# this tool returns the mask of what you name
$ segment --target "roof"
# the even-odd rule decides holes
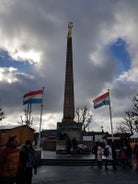
[[[5,126],[0,126],[0,130],[9,130],[20,127],[27,126],[25,125],[3,125]],[[35,130],[33,128],[29,127],[30,129]]]
[[[15,128],[20,126],[18,125],[3,125],[5,126],[0,126],[0,130],[12,129]]]
[[[121,139],[126,139],[130,137],[132,135],[129,133],[115,133],[117,134],[113,134],[113,138],[114,137],[119,137]],[[112,137],[112,136],[111,134],[107,134],[102,137],[105,139],[109,138],[107,137]]]
[[[92,136],[101,135],[105,135],[106,133],[107,132],[98,131],[100,132],[93,131],[91,132],[83,132],[83,135],[86,136]]]

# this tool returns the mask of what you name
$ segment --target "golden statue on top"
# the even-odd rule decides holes
[[[67,37],[70,38],[72,37],[72,34],[73,22],[69,22],[68,27],[68,33]]]

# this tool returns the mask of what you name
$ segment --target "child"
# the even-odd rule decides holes
[[[103,155],[101,146],[98,146],[97,150],[97,154],[98,166],[101,170],[102,167],[102,155]]]

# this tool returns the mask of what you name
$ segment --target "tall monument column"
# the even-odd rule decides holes
[[[63,117],[62,122],[58,122],[57,125],[57,129],[58,137],[60,140],[64,140],[68,137],[72,139],[74,136],[77,140],[81,140],[82,138],[81,134],[82,130],[82,123],[76,123],[74,120],[75,114],[74,95],[74,88],[73,69],[73,61],[72,42],[72,33],[73,23],[71,22],[69,22],[68,27],[67,39],[66,58],[66,66],[65,77],[64,96],[64,102],[63,113]],[[62,142],[58,142],[59,145]]]
[[[73,24],[71,21],[68,25],[67,43],[66,60],[66,64],[65,81],[64,98],[64,105],[63,114],[63,118],[62,122],[71,121],[75,120],[74,119],[74,88],[73,71],[73,64],[72,47],[72,32]]]

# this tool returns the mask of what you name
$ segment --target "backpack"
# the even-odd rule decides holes
[[[109,151],[108,147],[105,147],[104,152],[104,156],[108,157],[109,155]]]
[[[127,151],[123,149],[121,152],[121,159],[126,159],[127,157],[126,152]]]

